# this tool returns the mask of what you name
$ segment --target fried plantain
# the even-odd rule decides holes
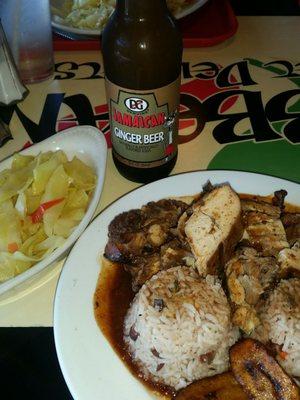
[[[179,391],[175,397],[176,400],[243,400],[247,400],[248,398],[237,381],[235,379],[231,372],[226,372],[221,374],[199,380],[194,382],[185,388]]]
[[[263,344],[253,339],[243,339],[230,348],[230,359],[232,371],[236,379],[240,384],[250,399],[257,400],[299,400],[300,396],[299,389],[292,379],[284,371],[276,361],[267,351]]]

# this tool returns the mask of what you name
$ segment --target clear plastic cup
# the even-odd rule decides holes
[[[48,0],[0,0],[0,15],[4,29],[21,78],[24,83],[32,83],[41,81],[46,79],[52,75],[54,68],[52,39],[50,6]]]

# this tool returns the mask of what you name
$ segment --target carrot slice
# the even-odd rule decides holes
[[[8,252],[13,253],[19,249],[19,247],[17,243],[15,242],[11,242],[13,243],[9,243],[7,246],[7,248]]]
[[[284,351],[280,351],[279,354],[280,358],[283,360],[285,360],[287,358],[288,354],[288,353]]]
[[[65,199],[63,198],[59,198],[40,204],[40,205],[30,216],[33,223],[36,223],[41,222],[41,221],[46,210],[60,203]]]

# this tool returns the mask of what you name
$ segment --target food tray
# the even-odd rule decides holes
[[[227,0],[209,0],[205,5],[193,13],[185,17],[178,21],[183,37],[184,48],[213,46],[224,41],[232,36],[236,33],[238,27],[238,23],[235,15],[229,1]],[[73,40],[67,39],[56,34],[54,34],[54,50],[58,51],[91,50],[99,50],[101,46],[100,37],[98,39],[80,40]]]

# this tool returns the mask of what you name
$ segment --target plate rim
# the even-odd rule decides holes
[[[107,155],[107,144],[103,132],[95,127],[87,125],[81,125],[65,129],[54,134],[40,142],[34,144],[7,157],[0,162],[0,172],[9,166],[15,154],[28,155],[40,153],[44,147],[49,145],[50,150],[56,142],[59,150],[59,144],[67,141],[68,134],[75,135],[77,138],[83,134],[89,136],[94,142],[97,149],[102,152],[102,157],[99,157],[100,161],[96,168],[98,175],[97,183],[92,198],[86,211],[85,215],[76,228],[61,246],[55,250],[45,258],[35,264],[30,268],[22,273],[4,282],[0,283],[0,300],[3,300],[3,295],[7,296],[12,289],[17,290],[21,285],[31,281],[41,272],[51,266],[55,263],[61,261],[65,254],[77,241],[91,221],[100,199],[104,183]],[[62,145],[62,148],[66,148],[66,145]]]
[[[267,174],[252,172],[238,170],[222,169],[207,170],[203,169],[198,169],[193,171],[183,172],[169,176],[165,178],[133,189],[121,196],[105,207],[89,226],[77,242],[71,251],[61,272],[55,294],[53,315],[55,344],[59,362],[64,378],[74,399],[80,398],[76,392],[77,384],[72,381],[73,377],[69,369],[68,361],[64,357],[63,342],[60,342],[60,336],[62,335],[61,326],[58,326],[59,312],[64,306],[63,301],[63,291],[68,289],[68,285],[63,281],[65,276],[70,269],[73,261],[72,259],[74,252],[76,256],[77,249],[80,245],[81,241],[88,237],[90,231],[93,232],[100,223],[101,225],[101,221],[112,209],[115,216],[114,209],[118,207],[118,202],[124,202],[124,198],[134,196],[134,193],[140,190],[146,190],[150,186],[168,180],[172,180],[185,175],[195,175],[195,178],[203,173],[209,175],[216,172],[219,177],[213,177],[213,181],[219,180],[230,183],[229,178],[221,180],[222,173],[250,176],[254,178],[257,176],[264,181],[265,179],[269,180],[268,185],[273,185],[274,189],[287,183],[296,189],[300,184],[297,182]],[[97,333],[92,330],[92,336],[96,335],[107,341],[94,320],[92,324],[96,325]],[[105,343],[109,347],[110,357],[118,357],[109,343]],[[127,373],[127,378],[131,377],[142,385],[135,377],[132,376],[123,363],[122,367]],[[89,288],[87,296],[94,292],[97,283],[95,280],[93,289]],[[89,312],[93,312],[92,299],[86,298],[90,305]],[[96,258],[99,258],[102,249],[99,242]],[[200,180],[199,185],[199,192],[204,182]],[[98,268],[97,277],[101,269],[100,263],[98,263]],[[146,397],[146,389],[142,386]],[[205,175],[202,179],[208,181]],[[107,231],[107,226],[104,226],[106,233]],[[145,200],[139,200],[138,204]],[[135,206],[130,205],[129,209]],[[298,205],[298,196],[296,205]],[[274,183],[270,181],[274,179]],[[100,385],[99,390],[102,390]],[[174,195],[172,192],[170,196]],[[198,191],[192,191],[195,193]],[[192,193],[186,193],[187,195]],[[98,261],[94,260],[94,263]],[[300,197],[299,204],[300,206]]]
[[[248,175],[255,175],[273,178],[279,180],[290,182],[290,183],[299,185],[300,189],[300,183],[295,180],[288,178],[284,178],[270,174],[266,173],[249,171],[244,170],[226,169],[214,168],[206,169],[196,169],[188,171],[184,171],[173,174],[158,180],[161,181],[166,180],[177,176],[184,175],[188,175],[193,173],[204,172],[231,172],[244,173]],[[115,199],[110,203],[103,208],[97,217],[116,202],[129,194],[138,190],[143,187],[153,184],[155,182],[150,182],[142,185],[131,189],[129,191],[121,195]]]

